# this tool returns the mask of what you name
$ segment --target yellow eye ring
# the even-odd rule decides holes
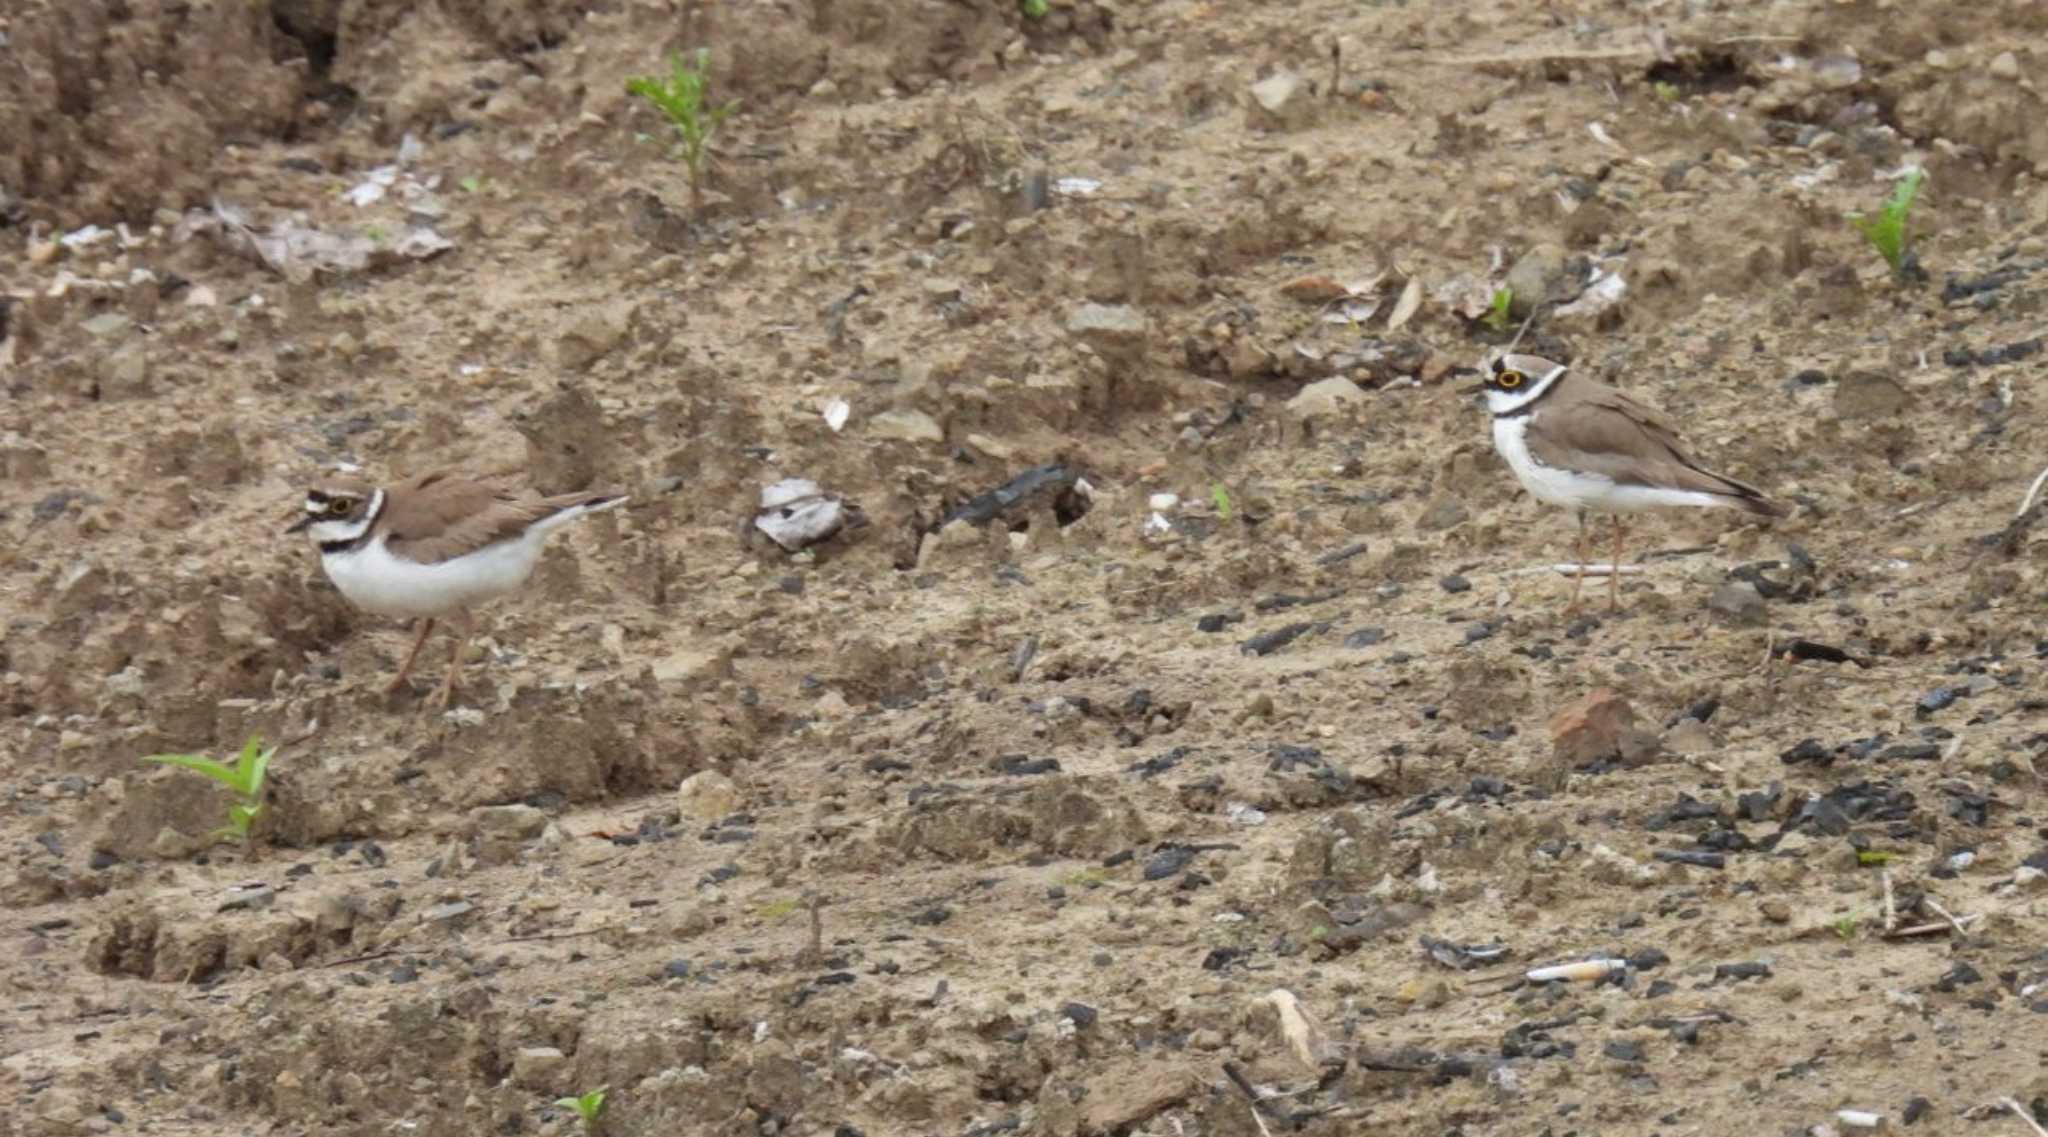
[[[1525,375],[1521,372],[1514,370],[1507,370],[1502,372],[1497,376],[1495,381],[1498,386],[1504,389],[1513,389],[1519,387],[1525,380]]]

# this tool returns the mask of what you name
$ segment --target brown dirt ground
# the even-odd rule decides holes
[[[1037,21],[1006,0],[21,3],[0,18],[0,376],[5,376],[0,974],[0,1134],[569,1134],[557,1097],[607,1084],[611,1134],[1703,1134],[1803,1130],[1856,1107],[1935,1133],[2025,1133],[2002,1096],[2048,1115],[2048,890],[2023,862],[2048,858],[2048,595],[2041,530],[2007,524],[2048,451],[2041,387],[2048,234],[2040,3],[1426,4],[1059,0]],[[1519,494],[1464,387],[1494,336],[1457,313],[1533,250],[1620,270],[1630,290],[1618,309],[1539,322],[1531,342],[1672,412],[1709,461],[1799,506],[1784,522],[1687,514],[1643,522],[1621,615],[1566,619],[1560,579],[1517,571],[1570,556],[1572,520]],[[349,611],[285,523],[303,485],[342,460],[387,479],[434,466],[522,472],[544,490],[623,485],[634,501],[557,538],[531,588],[501,604],[454,713],[381,694],[407,631]],[[701,206],[623,79],[701,43],[736,114]],[[222,803],[199,779],[136,762],[161,749],[231,751],[253,731],[285,742],[255,849],[204,848]],[[797,558],[740,536],[761,485],[808,476],[861,505],[869,524]],[[375,244],[356,270],[279,273],[203,220],[212,201]],[[1041,502],[1000,525],[920,536],[951,505],[1052,460],[1086,472],[1093,508],[1065,527]],[[1552,751],[1550,715],[1600,686],[1621,691],[1661,753],[1580,764]],[[1931,175],[1914,220],[1926,283],[1898,286],[1842,216],[1875,205],[1907,162]],[[1977,918],[1964,935],[1881,938],[1880,871],[1905,901]],[[1345,1061],[1318,1074],[1291,1057],[1267,992],[1291,990]],[[1525,968],[1609,952],[1633,958],[1625,983],[1513,985]],[[1374,282],[1372,315],[1332,324],[1305,277]],[[1739,569],[1765,582],[1761,623],[1724,619],[1706,601]],[[345,200],[411,133],[422,146],[378,203]],[[1422,936],[1511,949],[1468,972],[1431,960]],[[1766,659],[1794,637],[1849,648],[1863,664]],[[428,260],[392,252],[416,221],[455,244]],[[1127,306],[1121,330],[1071,331],[1083,303]],[[1363,395],[1313,407],[1296,393],[1338,374]],[[677,800],[680,780],[709,769],[735,791]],[[1258,1121],[1224,1066],[1278,1096]],[[1302,621],[1304,634],[1264,656],[1239,644]],[[1303,82],[1269,111],[1251,86],[1290,73]],[[48,237],[121,222],[125,232],[69,249]],[[1145,528],[1158,492],[1183,498],[1166,533]],[[1721,869],[1657,859],[1706,839]],[[1411,278],[1425,302],[1398,330],[1387,319]]]

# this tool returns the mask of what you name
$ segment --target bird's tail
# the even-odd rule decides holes
[[[629,501],[628,495],[619,493],[582,492],[555,496],[543,499],[543,503],[554,510],[534,526],[537,530],[546,531],[588,515],[612,509]]]

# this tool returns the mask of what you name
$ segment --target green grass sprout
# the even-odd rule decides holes
[[[1848,941],[1855,937],[1859,927],[1859,920],[1854,915],[1846,915],[1835,920],[1831,926],[1833,931],[1841,940]]]
[[[574,1097],[565,1097],[555,1100],[557,1106],[573,1109],[581,1119],[584,1133],[593,1137],[600,1132],[600,1127],[605,1108],[608,1085]]]
[[[1654,82],[1652,86],[1655,93],[1661,100],[1668,102],[1678,101],[1681,96],[1681,91],[1676,85],[1667,81],[1658,80]]]
[[[1513,290],[1504,286],[1493,291],[1488,311],[1480,322],[1497,333],[1504,333],[1510,325],[1510,310],[1513,299]]]
[[[1022,13],[1026,18],[1034,20],[1042,19],[1049,13],[1050,7],[1048,0],[1020,0],[1020,8]]]
[[[1897,278],[1904,279],[1909,271],[1910,241],[1908,226],[1911,211],[1926,178],[1925,171],[1916,167],[1899,180],[1880,213],[1873,218],[1863,214],[1852,214],[1849,219],[1885,260]]]
[[[143,761],[175,766],[196,772],[214,780],[235,794],[236,800],[228,806],[228,824],[213,832],[213,837],[245,843],[252,826],[264,809],[263,796],[268,765],[277,751],[275,747],[263,748],[260,736],[251,736],[232,766],[199,754],[163,754],[144,757]]]
[[[1857,855],[1857,861],[1860,866],[1882,866],[1891,862],[1896,854],[1890,851],[1872,850],[1858,850]]]
[[[1211,498],[1221,520],[1228,521],[1232,515],[1232,499],[1226,487],[1221,483],[1213,483],[1210,488]]]
[[[458,183],[459,187],[466,192],[473,194],[479,192],[482,187],[482,180],[477,175],[470,175],[462,178]]]
[[[648,101],[667,117],[679,136],[683,159],[688,169],[693,205],[700,200],[709,143],[717,128],[737,107],[736,101],[714,106],[707,101],[709,50],[701,48],[694,53],[694,64],[678,52],[671,57],[671,76],[666,81],[656,77],[634,77],[627,82],[627,91]]]

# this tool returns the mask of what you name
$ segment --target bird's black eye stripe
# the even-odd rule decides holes
[[[308,490],[307,497],[309,502],[317,504],[324,504],[330,500],[330,495],[322,491],[316,490]]]

